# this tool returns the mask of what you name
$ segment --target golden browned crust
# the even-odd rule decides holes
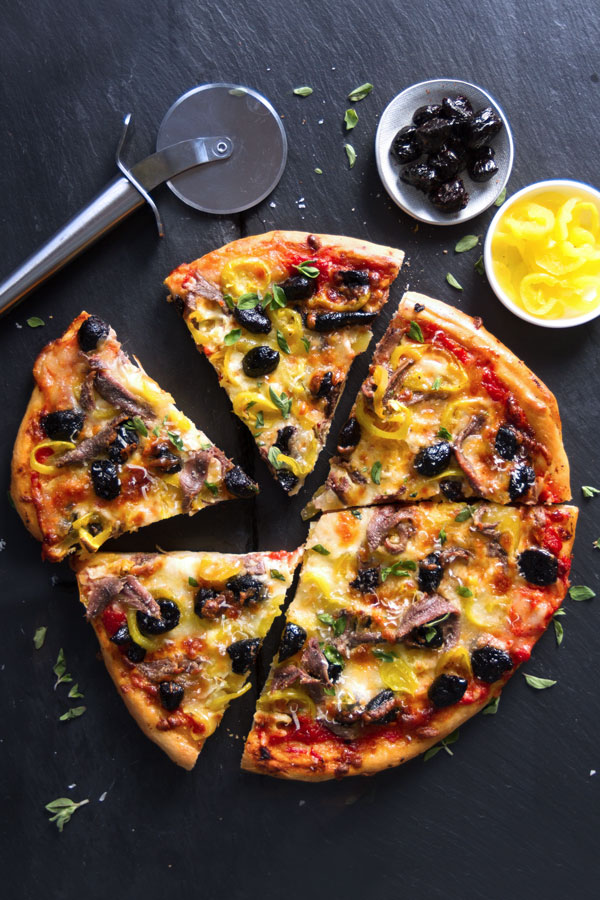
[[[31,451],[35,444],[31,432],[32,423],[38,421],[43,405],[42,393],[36,385],[33,391],[15,441],[11,466],[11,483],[10,492],[16,509],[26,527],[35,538],[42,542],[43,537],[38,520],[36,508],[31,498],[31,480],[29,460]]]
[[[451,306],[429,297],[415,292],[407,292],[402,298],[397,315],[407,319],[426,322],[439,327],[464,346],[486,354],[493,365],[494,372],[516,397],[537,437],[546,447],[552,459],[544,476],[551,481],[553,494],[551,502],[561,502],[571,499],[569,464],[563,444],[561,421],[555,397],[534,373],[518,357],[482,326],[477,328],[473,318]],[[414,308],[415,304],[421,304],[426,308],[416,313]]]

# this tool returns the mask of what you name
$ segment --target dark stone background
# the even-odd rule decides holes
[[[294,547],[306,537],[298,511],[325,475],[326,454],[301,496],[287,501],[268,475],[243,427],[235,420],[211,368],[195,351],[187,332],[165,300],[162,280],[172,267],[239,236],[278,227],[347,234],[405,248],[408,259],[376,331],[378,338],[408,284],[477,315],[549,384],[560,404],[575,496],[581,507],[573,581],[598,588],[598,553],[590,545],[600,534],[600,500],[581,500],[580,484],[598,484],[598,323],[554,332],[522,323],[502,307],[472,266],[478,250],[455,257],[452,246],[466,232],[484,233],[492,212],[459,229],[418,226],[387,201],[375,169],[373,142],[378,115],[400,88],[425,78],[454,77],[477,82],[498,98],[515,130],[516,160],[508,191],[548,176],[598,180],[599,12],[591,0],[497,0],[401,3],[390,0],[317,2],[161,0],[5,0],[1,6],[0,105],[2,271],[7,274],[114,175],[113,155],[124,112],[133,111],[136,133],[129,159],[150,153],[161,118],[177,96],[199,83],[220,80],[244,83],[265,93],[283,117],[290,145],[287,169],[275,193],[250,214],[215,219],[186,208],[164,187],[154,192],[166,224],[166,239],[158,241],[148,209],[137,213],[0,322],[1,493],[6,496],[12,443],[29,396],[33,358],[84,308],[109,318],[124,344],[224,450],[258,476],[263,492],[255,504],[224,504],[191,519],[177,518],[118,541],[121,549],[212,549],[226,551]],[[0,502],[2,617],[0,658],[3,894],[10,899],[196,896],[205,898],[300,897],[530,898],[592,897],[598,851],[599,719],[597,603],[566,603],[564,644],[557,650],[552,632],[543,638],[526,670],[559,680],[554,689],[535,693],[519,674],[506,690],[497,717],[480,717],[463,728],[452,758],[443,752],[425,765],[421,759],[371,779],[307,785],[242,774],[238,765],[255,700],[254,690],[234,704],[191,775],[175,767],[133,724],[97,658],[95,636],[83,620],[69,568],[41,563],[38,549],[7,502]],[[65,686],[53,691],[52,667],[60,646],[85,695],[86,714],[75,722],[57,722],[67,705]],[[351,138],[359,157],[352,172],[346,165],[342,124],[348,91],[369,79],[375,91],[356,107],[361,119]],[[60,834],[47,820],[43,804],[63,795],[90,799]],[[332,432],[343,422],[369,361],[366,355],[355,367]],[[49,625],[45,648],[33,651],[32,634],[39,625]],[[311,98],[296,98],[291,90],[302,83],[314,86]],[[30,314],[45,318],[46,327],[32,330],[23,324]],[[444,282],[450,270],[465,288],[460,294]],[[264,652],[259,682],[270,656]]]

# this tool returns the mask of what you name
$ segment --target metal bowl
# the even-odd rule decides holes
[[[496,101],[485,91],[477,86],[464,81],[447,79],[435,79],[410,86],[397,95],[384,110],[376,133],[375,148],[378,171],[384,186],[392,200],[404,211],[417,220],[436,225],[453,225],[467,221],[481,214],[493,204],[508,181],[512,169],[514,152],[512,133],[506,116]],[[447,214],[436,209],[428,200],[426,195],[417,189],[400,181],[399,174],[402,166],[395,162],[390,153],[391,144],[398,131],[411,122],[414,111],[420,106],[441,103],[442,98],[452,94],[462,94],[468,98],[476,111],[484,107],[491,106],[501,118],[504,127],[492,142],[498,171],[496,176],[482,184],[472,182],[465,172],[459,173],[470,196],[468,206],[459,212]]]
[[[555,329],[573,327],[591,321],[600,315],[600,305],[576,316],[553,319],[546,319],[532,315],[515,303],[500,286],[494,271],[492,248],[492,241],[504,214],[518,201],[527,196],[533,198],[546,191],[553,190],[564,193],[566,199],[575,196],[594,203],[600,212],[600,191],[585,183],[567,179],[555,179],[535,183],[524,187],[513,195],[501,206],[489,225],[484,244],[483,256],[486,275],[492,289],[502,304],[510,311],[523,320],[542,327]]]

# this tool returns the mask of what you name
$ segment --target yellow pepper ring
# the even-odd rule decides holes
[[[406,661],[398,657],[392,662],[382,662],[379,667],[379,671],[381,679],[386,686],[395,692],[401,692],[410,694],[414,694],[418,687],[418,681],[414,673]]]
[[[143,635],[139,629],[137,623],[136,611],[130,608],[129,607],[126,611],[127,624],[130,636],[132,641],[146,650],[151,651],[155,650],[159,645],[156,639],[151,639]]]
[[[215,697],[208,699],[205,704],[208,709],[215,710],[221,709],[230,702],[246,693],[252,687],[252,683],[249,680],[242,688],[237,691],[229,693],[218,695]]]
[[[358,399],[356,406],[356,417],[362,427],[364,427],[372,436],[386,440],[404,440],[407,436],[410,425],[412,414],[409,408],[401,405],[396,416],[394,416],[393,421],[401,421],[401,424],[395,429],[390,431],[386,431],[380,428],[375,424],[365,408],[363,395],[361,394]]]
[[[475,398],[467,398],[456,400],[445,408],[440,421],[440,425],[455,436],[456,427],[461,419],[469,417],[476,413],[486,412],[482,405],[482,402]]]
[[[241,418],[245,418],[259,411],[276,416],[280,415],[279,411],[273,402],[268,398],[260,393],[252,391],[243,391],[234,398],[233,403],[234,412]],[[250,409],[245,409],[252,402]]]
[[[76,444],[66,441],[46,440],[37,444],[32,450],[30,454],[30,467],[41,474],[52,475],[59,473],[60,469],[53,465],[52,461],[56,456],[74,448]],[[36,457],[38,452],[44,448],[51,448],[53,452],[46,463],[39,462]]]
[[[224,266],[221,276],[221,285],[224,293],[236,298],[246,293],[265,291],[271,281],[271,271],[268,265],[262,259],[254,257],[242,257],[231,261]]]
[[[420,359],[428,348],[427,346],[423,345],[416,346],[405,344],[400,344],[393,351],[390,358],[390,366],[394,371],[397,366],[400,359],[405,358],[413,359],[415,361]]]

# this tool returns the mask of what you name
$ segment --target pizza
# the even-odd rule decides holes
[[[259,487],[176,408],[172,398],[124,353],[113,329],[99,317],[82,312],[61,337],[44,347],[34,365],[35,386],[16,440],[13,456],[11,494],[19,514],[32,534],[42,542],[43,557],[56,562],[73,552],[95,552],[108,538],[181,513],[192,514],[205,507],[232,497],[253,497]]]
[[[131,554],[98,553],[88,561],[74,561],[82,603],[97,635],[106,667],[127,707],[146,735],[160,746],[174,762],[191,770],[206,739],[214,732],[230,702],[251,688],[247,679],[268,629],[278,614],[302,551],[260,552],[242,555],[195,552]]]
[[[443,738],[497,697],[516,668],[526,660],[566,594],[577,513],[576,507],[506,506],[490,503],[435,503],[426,501],[412,506],[392,504],[327,513],[310,527],[298,589],[289,609],[278,652],[258,705],[241,766],[247,770],[293,779],[320,780],[357,774],[370,774],[409,760]]]
[[[371,337],[370,327],[388,297],[390,287],[403,261],[403,252],[346,237],[277,231],[240,239],[174,270],[165,282],[170,292],[169,297],[184,319],[198,348],[213,364],[239,418],[250,428],[261,454],[284,491],[295,495],[313,468],[323,445],[353,359],[367,348]]]
[[[346,424],[341,428],[326,484],[318,490],[304,514],[308,517],[316,511],[387,502],[434,499],[456,501],[477,496],[500,503],[555,503],[570,499],[569,467],[562,441],[560,419],[555,398],[525,364],[481,326],[481,322],[441,302],[413,292],[407,292],[376,350],[373,362]]]

